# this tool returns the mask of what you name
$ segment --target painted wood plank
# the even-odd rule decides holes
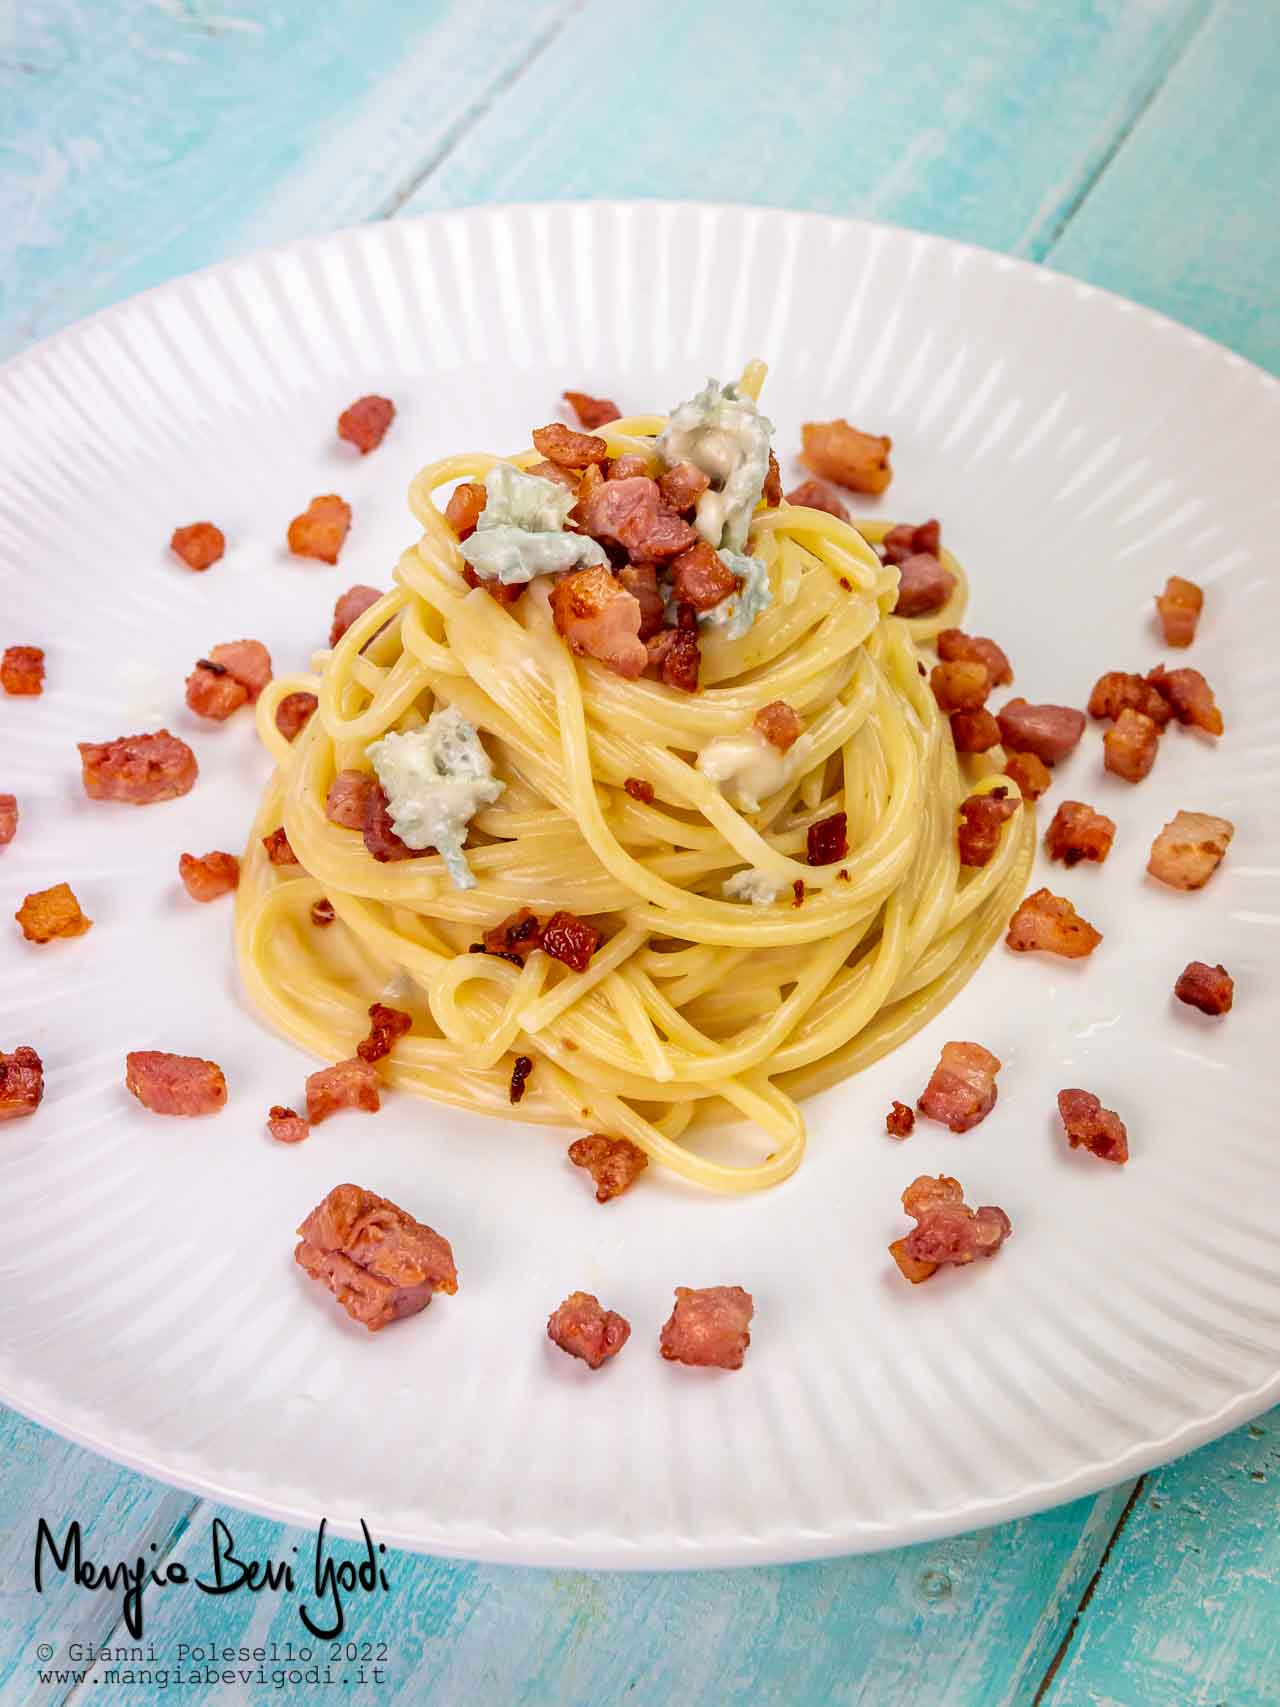
[[[0,1407],[0,1703],[40,1700],[50,1707],[70,1694],[70,1686],[37,1687],[37,1647],[44,1642],[64,1656],[69,1643],[100,1643],[119,1619],[118,1597],[106,1590],[87,1591],[68,1584],[61,1576],[46,1577],[43,1592],[36,1594],[33,1579],[36,1526],[42,1515],[59,1538],[72,1518],[80,1517],[86,1531],[112,1541],[111,1557],[149,1557],[153,1542],[162,1554],[198,1504],[193,1496],[125,1471]]]
[[[1280,1422],[1279,1408],[1254,1424],[1148,1476],[1063,1662],[1044,1697],[1044,1707],[1275,1707],[1280,1693]]]
[[[507,91],[405,205],[408,212],[480,202],[589,196],[664,196],[742,201],[865,215],[1036,255],[1164,75],[1202,15],[1207,0],[1051,0],[1031,6],[1012,0],[919,0],[898,7],[815,0],[793,19],[769,0],[704,0],[698,5],[653,8],[640,31],[621,27],[614,8],[592,3],[568,25],[540,63],[537,77]]]
[[[392,1553],[385,1562],[391,1593],[370,1604],[349,1597],[345,1641],[388,1645],[385,1684],[360,1689],[357,1659],[337,1658],[331,1667],[355,1698],[438,1707],[556,1702],[559,1707],[667,1707],[720,1707],[737,1700],[761,1707],[906,1707],[919,1701],[924,1678],[931,1707],[1014,1707],[1030,1697],[1057,1627],[1041,1618],[1042,1607],[1068,1619],[1128,1496],[1123,1488],[1034,1519],[930,1546],[872,1557],[790,1568],[675,1574],[558,1573],[473,1566]],[[299,1602],[316,1614],[328,1603],[314,1594],[212,1597],[173,1589],[147,1596],[145,1635],[160,1665],[176,1663],[178,1642],[233,1648],[309,1643],[318,1663],[330,1664],[328,1645],[309,1637],[298,1618]],[[169,1556],[209,1579],[214,1521],[228,1524],[238,1557],[300,1558],[300,1573],[311,1569],[314,1535],[202,1504]],[[154,1684],[109,1676],[112,1661],[92,1666],[83,1695],[129,1706],[155,1700]],[[244,1684],[214,1699],[266,1699],[262,1685]],[[315,1698],[304,1683],[269,1696],[284,1703]],[[339,1541],[334,1557],[356,1558],[359,1550]]]
[[[496,91],[531,62],[579,0],[436,0],[370,5],[364,0],[48,0],[0,9],[0,357],[112,300],[225,255],[358,221],[387,209]]]
[[[1048,255],[1051,264],[1153,306],[1224,341],[1262,365],[1280,372],[1280,146],[1277,139],[1276,90],[1280,83],[1280,36],[1275,0],[1218,0],[1205,24]]]

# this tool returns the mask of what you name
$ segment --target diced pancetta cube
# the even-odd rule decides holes
[[[643,804],[651,804],[655,797],[654,785],[645,779],[634,777],[627,777],[624,782],[624,790],[630,797]]]
[[[42,648],[25,645],[7,647],[0,659],[0,686],[6,694],[13,696],[37,696],[42,694],[45,675],[45,654]]]
[[[167,1116],[196,1117],[216,1112],[227,1102],[227,1085],[222,1069],[213,1061],[157,1051],[136,1051],[127,1053],[125,1082],[128,1090],[150,1111]]]
[[[1167,579],[1164,591],[1156,596],[1155,602],[1167,645],[1181,648],[1189,646],[1194,640],[1204,601],[1203,590],[1195,583],[1180,576],[1172,575]]]
[[[16,834],[19,822],[19,809],[16,796],[4,792],[0,797],[0,846],[8,845]]]
[[[878,494],[886,489],[892,478],[890,455],[893,441],[888,437],[867,434],[853,427],[846,419],[840,418],[827,422],[807,422],[802,425],[802,450],[798,460],[817,477],[860,492]]]
[[[979,1124],[991,1110],[997,1099],[996,1076],[1002,1064],[999,1058],[982,1046],[969,1042],[949,1042],[943,1045],[939,1062],[916,1106],[928,1118],[945,1123],[953,1133],[964,1132]]]
[[[843,501],[822,481],[811,479],[802,483],[786,495],[786,502],[792,506],[810,508],[830,514],[845,522],[849,521],[850,513]]]
[[[1073,708],[1048,704],[1032,705],[1022,697],[1007,702],[996,715],[1002,743],[1007,749],[1033,753],[1047,765],[1052,766],[1065,757],[1076,747],[1083,733],[1086,721],[1084,713]]]
[[[1149,672],[1146,679],[1167,702],[1173,715],[1180,724],[1199,728],[1214,736],[1221,735],[1224,727],[1222,715],[1216,704],[1214,692],[1200,671],[1187,667],[1166,671],[1162,664]]]
[[[959,660],[936,664],[931,672],[930,683],[934,696],[941,710],[946,713],[961,712],[974,712],[982,708],[992,685],[986,665],[980,662]]]
[[[838,812],[808,826],[806,834],[806,855],[809,866],[818,866],[832,864],[844,859],[848,855],[847,816],[845,812]]]
[[[1221,964],[1211,967],[1206,963],[1194,961],[1186,966],[1176,981],[1174,993],[1179,1000],[1207,1014],[1217,1016],[1228,1013],[1233,1005],[1234,985],[1232,977]]]
[[[358,399],[340,414],[337,424],[338,436],[358,449],[363,456],[379,446],[395,417],[395,407],[391,399],[371,394]]]
[[[206,570],[225,554],[225,536],[217,526],[207,521],[176,528],[170,539],[170,549],[191,569],[198,572]]]
[[[568,1157],[574,1165],[588,1170],[595,1185],[597,1202],[605,1203],[626,1191],[648,1164],[648,1157],[644,1150],[625,1138],[614,1138],[603,1134],[593,1133],[572,1142],[568,1149]]]
[[[237,857],[225,851],[214,851],[199,857],[186,853],[181,854],[179,862],[179,875],[189,895],[198,902],[208,902],[237,889],[240,869]]]
[[[1186,891],[1198,889],[1206,884],[1220,863],[1234,834],[1234,825],[1228,820],[1210,814],[1180,811],[1162,829],[1153,843],[1147,867],[1149,874],[1171,887]]]
[[[1138,711],[1149,717],[1161,728],[1167,724],[1172,714],[1168,702],[1140,673],[1111,671],[1103,674],[1094,685],[1088,703],[1089,715],[1095,718],[1116,720],[1126,708]]]
[[[357,1055],[365,1063],[372,1064],[387,1056],[397,1041],[412,1030],[412,1015],[375,1001],[369,1008],[370,1032],[357,1046]]]
[[[306,725],[319,705],[316,694],[304,691],[297,691],[284,696],[277,706],[275,719],[277,728],[288,741],[292,742]]]
[[[938,557],[940,549],[940,522],[932,518],[921,524],[898,524],[889,530],[879,544],[878,553],[885,562],[901,566],[913,555],[922,554]]]
[[[699,684],[700,658],[696,614],[688,604],[680,606],[678,627],[664,629],[646,641],[647,657],[646,674],[658,676],[664,684],[684,692],[696,692]]]
[[[1102,864],[1111,848],[1116,828],[1114,821],[1082,802],[1067,800],[1060,804],[1046,834],[1046,848],[1050,859],[1063,861],[1069,868],[1084,859]]]
[[[912,1232],[888,1246],[903,1276],[915,1285],[929,1278],[941,1264],[963,1266],[979,1258],[991,1257],[1012,1233],[1012,1224],[1003,1210],[995,1206],[983,1206],[974,1212],[965,1204],[959,1182],[947,1176],[920,1176],[902,1194],[903,1209],[918,1223]]]
[[[562,423],[555,422],[532,430],[532,442],[541,455],[557,467],[580,470],[592,464],[602,464],[608,460],[609,452],[606,440],[591,434],[576,432]]]
[[[515,961],[522,965],[527,955],[542,945],[542,927],[536,915],[528,907],[523,907],[483,933],[482,947],[484,952],[501,956]]]
[[[935,641],[939,658],[945,662],[976,662],[985,665],[992,686],[1004,685],[1013,682],[1013,672],[1007,656],[999,645],[989,638],[968,635],[957,628],[948,628],[939,632]]]
[[[625,548],[633,561],[663,561],[680,555],[695,545],[699,536],[685,520],[663,502],[657,481],[640,475],[629,479],[604,481],[589,486],[584,481],[578,507],[583,531],[605,544],[612,543]]]
[[[690,603],[699,612],[710,610],[736,589],[737,579],[721,557],[705,540],[699,539],[692,547],[674,559],[671,566],[672,583],[675,599]]]
[[[1105,770],[1131,783],[1137,783],[1145,778],[1154,764],[1158,752],[1159,730],[1154,721],[1144,713],[1125,707],[1120,713],[1113,725],[1105,731],[1103,739]]]
[[[337,1185],[300,1225],[295,1260],[307,1274],[326,1285],[346,1312],[372,1332],[425,1309],[436,1292],[455,1294],[459,1283],[450,1242],[392,1202],[353,1184]]]
[[[649,659],[645,643],[639,637],[642,613],[638,599],[619,585],[606,566],[597,566],[568,573],[555,587],[550,597],[556,628],[575,653],[592,657],[619,675],[631,679],[640,676]],[[618,482],[621,487],[631,482]]]
[[[1036,800],[1051,786],[1052,777],[1048,769],[1038,757],[1031,753],[1015,753],[1010,754],[1004,768],[1004,774],[1015,781],[1024,799]]]
[[[1018,810],[1019,801],[1009,797],[1004,788],[996,788],[988,792],[974,794],[961,803],[957,836],[961,865],[979,868],[987,864],[997,849],[1003,824]]]
[[[620,1351],[630,1335],[630,1326],[627,1320],[612,1310],[605,1311],[594,1294],[575,1291],[550,1315],[547,1326],[548,1337],[562,1350],[586,1362],[595,1371]]]
[[[296,865],[300,863],[290,844],[285,828],[281,826],[262,837],[262,844],[266,851],[269,861],[275,865]]]
[[[461,542],[468,538],[474,531],[487,502],[487,493],[484,485],[474,482],[464,482],[457,486],[447,502],[444,514],[446,520]]]
[[[189,709],[197,715],[210,720],[223,721],[248,702],[249,695],[244,685],[233,677],[224,666],[207,659],[199,659],[185,683],[185,701]]]
[[[660,476],[658,484],[661,498],[673,511],[686,516],[695,508],[698,500],[710,485],[709,476],[692,462],[684,461],[675,465]]]
[[[379,1078],[373,1066],[355,1056],[308,1075],[305,1088],[308,1119],[313,1126],[342,1110],[350,1108],[375,1113],[380,1109]]]
[[[649,464],[645,457],[637,455],[624,455],[617,458],[610,458],[605,467],[605,479],[624,479],[639,476],[648,476]]]
[[[644,642],[662,630],[666,616],[665,601],[657,580],[657,566],[651,563],[626,564],[616,571],[617,584],[637,599],[642,610],[638,638]]]
[[[755,714],[753,725],[767,741],[781,752],[787,752],[803,730],[803,724],[799,716],[787,702],[775,699],[762,707]]]
[[[1072,1148],[1083,1147],[1099,1158],[1117,1164],[1125,1164],[1129,1155],[1125,1125],[1114,1112],[1103,1107],[1096,1096],[1081,1089],[1061,1089],[1057,1098],[1059,1112]]]
[[[937,557],[929,553],[920,552],[906,558],[899,566],[900,577],[894,614],[907,619],[930,614],[944,606],[954,590],[956,583],[955,576],[945,569]]]
[[[366,849],[379,864],[424,856],[433,849],[412,849],[403,841],[395,830],[386,793],[376,778],[370,777],[364,797],[364,811],[361,829]]]
[[[327,792],[325,806],[325,817],[330,823],[354,830],[363,830],[367,800],[375,781],[371,774],[347,768],[336,775]]]
[[[24,1045],[11,1052],[0,1051],[0,1122],[32,1115],[41,1102],[44,1090],[42,1059],[35,1049]]]
[[[355,584],[340,595],[335,603],[328,644],[331,648],[336,646],[346,632],[360,616],[383,596],[379,590],[365,584]]]
[[[1000,729],[994,716],[986,708],[972,712],[957,712],[950,716],[950,726],[954,745],[957,753],[969,753],[984,752],[1000,743]]]
[[[270,1110],[267,1124],[270,1136],[276,1141],[290,1144],[300,1142],[309,1136],[310,1128],[309,1123],[291,1108],[275,1104]]]
[[[227,671],[229,675],[244,686],[251,702],[255,702],[272,677],[272,663],[269,651],[260,641],[253,639],[243,639],[214,646],[208,654],[208,661]]]
[[[750,1341],[749,1324],[755,1311],[751,1294],[738,1286],[715,1286],[701,1289],[675,1288],[676,1305],[660,1333],[660,1351],[664,1359],[695,1367],[741,1368]]]
[[[352,512],[350,506],[337,494],[325,494],[312,499],[306,511],[294,518],[288,528],[288,544],[291,554],[314,559],[335,565],[350,528]]]
[[[578,391],[567,390],[562,395],[574,411],[581,426],[589,432],[621,418],[621,412],[612,400],[594,397]]]
[[[551,915],[543,929],[540,946],[546,954],[578,972],[585,971],[602,940],[600,931],[571,912],[560,910]]]
[[[56,938],[73,938],[83,934],[91,928],[92,920],[85,916],[74,893],[68,884],[62,882],[44,890],[28,894],[15,915],[26,940],[44,944]]]
[[[901,1139],[910,1135],[915,1127],[915,1113],[909,1106],[899,1101],[894,1100],[886,1117],[886,1130],[889,1135]]]
[[[1007,947],[1018,952],[1045,951],[1067,958],[1084,958],[1091,954],[1102,939],[1102,934],[1077,913],[1073,905],[1064,898],[1053,895],[1047,888],[1041,888],[1024,899],[1011,917],[1006,938]]]

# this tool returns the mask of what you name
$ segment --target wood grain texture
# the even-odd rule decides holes
[[[1273,0],[1220,0],[1098,180],[1087,200],[1048,252],[1050,264],[1158,308],[1225,341],[1266,368],[1280,369],[1280,154],[1275,116],[1280,73],[1280,18]]]

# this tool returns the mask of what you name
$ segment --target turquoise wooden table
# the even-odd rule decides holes
[[[1280,275],[1280,17],[1274,0],[815,0],[789,9],[764,0],[660,0],[639,10],[588,0],[13,0],[0,11],[0,357],[121,296],[226,255],[345,224],[485,201],[644,195],[739,200],[852,213],[954,235],[1060,268],[1154,305],[1280,372],[1276,280]],[[595,1575],[487,1568],[396,1554],[386,1564],[391,1588],[347,1626],[358,1651],[324,1683],[288,1682],[288,1645],[302,1636],[294,1603],[272,1596],[150,1598],[145,1636],[170,1684],[115,1680],[95,1649],[129,1642],[116,1593],[32,1582],[34,1525],[41,1514],[59,1534],[74,1515],[109,1557],[207,1561],[211,1525],[230,1522],[242,1553],[279,1558],[302,1537],[145,1480],[0,1411],[0,1701],[355,1700],[439,1704],[853,1704],[1242,1707],[1280,1702],[1280,1411],[1170,1467],[1035,1519],[913,1550],[792,1568],[661,1576]],[[230,1657],[249,1678],[203,1678],[188,1648],[265,1650],[264,1666]]]

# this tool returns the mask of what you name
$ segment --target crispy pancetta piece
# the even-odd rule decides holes
[[[602,940],[601,932],[569,911],[561,910],[553,913],[543,928],[540,946],[545,953],[577,972],[585,971]]]
[[[648,475],[649,464],[645,457],[637,455],[624,455],[617,458],[611,458],[605,466],[605,479],[622,479]]]
[[[375,1001],[368,1009],[371,1024],[369,1033],[357,1046],[357,1054],[361,1061],[371,1065],[387,1056],[397,1041],[411,1031],[413,1022],[410,1014]]]
[[[982,1046],[969,1042],[949,1042],[943,1045],[939,1062],[916,1106],[928,1118],[945,1123],[953,1133],[964,1132],[979,1124],[991,1110],[997,1099],[996,1076],[1002,1064],[999,1058]]]
[[[810,508],[830,514],[845,522],[850,520],[849,510],[840,498],[823,481],[811,479],[802,483],[786,495],[786,502],[793,506]]]
[[[331,564],[336,564],[351,525],[352,507],[336,494],[325,494],[312,499],[306,511],[294,518],[289,525],[287,538],[290,552],[297,556],[319,560]]]
[[[913,555],[923,554],[938,557],[940,550],[940,523],[936,518],[932,518],[921,524],[900,523],[888,531],[876,549],[883,561],[901,566]]]
[[[840,418],[827,422],[807,422],[802,425],[802,449],[798,460],[817,477],[860,492],[878,494],[886,489],[892,478],[890,455],[893,441],[888,437],[867,434],[855,428],[845,419]]]
[[[674,559],[671,568],[673,591],[677,601],[690,603],[699,612],[710,610],[736,589],[737,578],[714,549],[704,539],[698,539],[692,547]]]
[[[642,804],[651,804],[655,797],[654,785],[645,779],[634,777],[627,777],[624,782],[624,791],[633,799]]]
[[[617,584],[637,599],[641,608],[641,618],[638,634],[640,640],[645,641],[662,630],[666,616],[665,601],[657,580],[657,566],[651,563],[626,564],[616,571]]]
[[[604,1310],[595,1295],[575,1290],[551,1315],[547,1324],[547,1336],[562,1350],[586,1362],[592,1370],[598,1369],[621,1349],[630,1335],[630,1325],[626,1319],[612,1310]]]
[[[19,822],[19,809],[16,796],[4,792],[0,797],[0,846],[5,846],[12,842],[16,834]]]
[[[698,500],[710,485],[709,476],[692,462],[684,461],[675,465],[660,476],[658,483],[662,500],[676,513],[686,516],[695,509]]]
[[[1060,804],[1046,834],[1046,849],[1051,860],[1062,860],[1069,868],[1084,859],[1100,864],[1107,858],[1114,838],[1116,827],[1114,821],[1082,802],[1067,800]]]
[[[379,590],[365,584],[355,584],[340,595],[335,603],[328,644],[331,648],[336,646],[346,632],[360,616],[383,596]]]
[[[72,938],[85,934],[93,921],[83,914],[76,896],[68,884],[62,882],[44,890],[28,894],[15,915],[25,937],[29,942],[45,943],[58,938]]]
[[[1167,579],[1164,590],[1154,597],[1166,644],[1180,649],[1190,646],[1195,637],[1204,602],[1203,590],[1195,583],[1180,576],[1172,575]]]
[[[602,465],[610,458],[607,440],[594,435],[575,431],[558,421],[532,430],[532,442],[541,455],[555,466],[573,470],[581,470],[592,464]]]
[[[607,668],[628,679],[639,677],[649,660],[645,642],[638,637],[643,613],[638,599],[619,585],[607,567],[596,566],[571,572],[558,583],[550,595],[555,626],[575,653],[595,658]]]
[[[223,721],[248,702],[249,695],[244,685],[233,677],[225,666],[206,659],[199,659],[185,683],[185,702],[192,713],[210,720]]]
[[[0,1122],[30,1116],[40,1104],[44,1090],[42,1059],[34,1048],[24,1045],[11,1052],[0,1051]]]
[[[996,788],[988,792],[971,795],[961,803],[957,836],[961,865],[979,868],[987,864],[997,849],[1003,824],[1018,810],[1019,802],[1009,796],[1004,788]]]
[[[920,552],[908,557],[899,564],[899,583],[894,614],[906,618],[928,615],[944,606],[954,590],[956,583],[955,576],[945,569],[937,557],[929,553]]]
[[[1109,671],[1103,674],[1094,685],[1088,703],[1088,714],[1094,718],[1116,720],[1126,708],[1138,711],[1150,718],[1162,729],[1169,721],[1172,713],[1167,701],[1143,676],[1132,672]]]
[[[956,753],[971,753],[984,752],[999,744],[1001,738],[999,727],[995,718],[987,709],[983,708],[976,711],[952,713],[949,720]]]
[[[215,524],[205,521],[174,529],[169,547],[192,571],[203,572],[223,557],[225,550],[225,535]]]
[[[1160,732],[1155,722],[1144,713],[1125,707],[1119,714],[1113,725],[1105,731],[1103,739],[1105,770],[1135,784],[1148,776],[1157,756]]]
[[[665,561],[691,549],[699,539],[694,529],[663,501],[657,481],[644,476],[583,485],[578,507],[583,531],[603,543],[612,543],[625,548],[633,561]]]
[[[1004,768],[1004,774],[1015,781],[1024,799],[1036,800],[1051,786],[1052,777],[1048,769],[1038,757],[1031,753],[1015,753],[1010,754]]]
[[[847,815],[842,810],[808,826],[806,837],[806,853],[808,865],[815,866],[833,864],[847,857],[849,847],[847,831]]]
[[[424,1310],[436,1292],[456,1294],[459,1279],[449,1241],[390,1201],[351,1183],[336,1186],[301,1224],[294,1259],[308,1275],[326,1285],[349,1316],[374,1333],[394,1321]]]
[[[780,467],[774,454],[771,449],[768,454],[766,473],[762,486],[762,502],[766,508],[776,508],[782,503],[783,496]]]
[[[331,901],[326,897],[322,897],[311,906],[310,917],[313,925],[320,928],[324,928],[332,924],[336,917],[336,911]]]
[[[1086,721],[1084,713],[1073,708],[1048,704],[1032,705],[1023,698],[1015,698],[1005,704],[997,714],[1001,742],[1009,750],[1033,753],[1047,765],[1052,766],[1071,753],[1082,736]]]
[[[309,1123],[291,1108],[280,1105],[275,1105],[270,1108],[267,1125],[270,1136],[276,1141],[290,1144],[300,1142],[308,1137],[310,1132]]]
[[[753,726],[764,736],[767,741],[781,752],[787,752],[803,730],[803,724],[799,716],[786,701],[774,700],[760,708],[753,719]]]
[[[364,807],[361,828],[365,846],[371,857],[380,863],[393,862],[422,856],[434,850],[428,849],[415,850],[409,847],[395,830],[386,793],[375,777],[369,777],[364,795]]]
[[[447,502],[444,514],[446,520],[461,542],[468,538],[474,532],[480,516],[486,506],[487,494],[485,487],[478,482],[463,482],[457,486]]]
[[[621,418],[621,411],[612,400],[594,397],[578,391],[567,390],[562,394],[576,415],[580,424],[587,432],[593,432],[598,428]]]
[[[485,953],[498,955],[516,961],[522,966],[527,955],[542,946],[542,927],[536,915],[528,907],[523,907],[484,932],[481,947]]]
[[[1013,672],[1007,656],[999,645],[989,638],[968,635],[956,627],[939,631],[935,642],[939,657],[944,663],[969,662],[984,664],[992,687],[1013,682]]]
[[[1041,951],[1053,953],[1066,958],[1084,958],[1092,953],[1102,939],[1102,934],[1077,913],[1073,905],[1066,899],[1052,894],[1047,888],[1041,888],[1024,899],[1011,917],[1006,938],[1007,947],[1018,952]]]
[[[574,1165],[588,1170],[595,1185],[597,1202],[604,1203],[620,1195],[628,1189],[648,1164],[648,1156],[641,1148],[625,1138],[614,1138],[603,1134],[593,1133],[572,1142],[568,1148],[568,1157]]]
[[[904,1211],[918,1223],[911,1232],[888,1247],[903,1276],[915,1285],[927,1279],[942,1265],[961,1266],[993,1255],[1012,1233],[1012,1224],[1003,1210],[995,1206],[984,1206],[975,1211],[964,1204],[961,1184],[949,1176],[920,1176],[901,1194]]]
[[[1165,699],[1173,715],[1181,725],[1195,727],[1215,736],[1221,735],[1224,727],[1222,715],[1216,703],[1213,691],[1201,672],[1187,666],[1167,672],[1161,664],[1148,673],[1146,680]]]
[[[381,444],[395,416],[395,405],[390,399],[372,394],[358,399],[340,414],[337,423],[337,433],[339,438],[353,445],[362,455],[366,455]]]
[[[207,661],[224,670],[244,687],[251,702],[256,702],[260,694],[271,679],[272,663],[269,651],[261,642],[254,639],[242,639],[217,645],[209,652]]]
[[[42,694],[45,675],[45,654],[42,648],[24,645],[6,647],[0,662],[0,686],[6,694],[13,696],[37,696]]]
[[[894,1100],[886,1117],[886,1132],[896,1138],[903,1139],[911,1134],[915,1125],[915,1113],[909,1106],[899,1101]]]
[[[214,851],[199,857],[186,853],[180,854],[179,873],[182,882],[191,898],[199,902],[208,902],[236,889],[239,881],[240,868],[238,857],[223,851]]]
[[[739,1286],[715,1286],[701,1289],[675,1288],[676,1305],[660,1333],[660,1352],[664,1359],[698,1367],[741,1368],[750,1340],[749,1326],[754,1312],[752,1295]]]
[[[328,790],[325,805],[325,817],[329,822],[353,830],[363,830],[367,800],[376,783],[371,774],[347,768],[336,775]]]
[[[371,1064],[356,1056],[317,1071],[308,1076],[305,1086],[307,1118],[314,1125],[345,1109],[356,1109],[367,1112],[377,1112],[380,1107],[379,1077]]]
[[[974,712],[982,708],[992,686],[986,665],[982,662],[958,660],[936,664],[931,671],[930,684],[936,701],[943,713]]]
[[[1082,1147],[1101,1159],[1121,1165],[1129,1159],[1126,1126],[1114,1112],[1103,1107],[1098,1097],[1082,1089],[1072,1088],[1059,1091],[1057,1098],[1058,1110],[1072,1148]]]
[[[1162,829],[1153,843],[1147,866],[1149,874],[1171,887],[1186,891],[1198,889],[1206,884],[1223,859],[1234,833],[1234,825],[1228,820],[1210,814],[1180,811]]]
[[[167,1116],[196,1117],[216,1112],[227,1103],[227,1085],[222,1069],[213,1061],[157,1051],[136,1051],[127,1053],[125,1082],[128,1090],[150,1111]]]
[[[277,728],[288,741],[292,742],[306,725],[319,705],[316,694],[304,691],[296,691],[283,697],[277,707],[275,719]]]
[[[692,693],[698,690],[701,659],[696,614],[692,606],[686,603],[678,607],[677,627],[664,629],[646,642],[646,674],[655,675],[666,685],[684,692]]]
[[[283,824],[261,838],[269,860],[274,865],[296,865],[300,864],[291,846]]]
[[[1210,966],[1206,963],[1193,961],[1186,966],[1176,981],[1174,993],[1179,1000],[1209,1015],[1218,1016],[1229,1012],[1233,1006],[1234,986],[1232,977],[1223,965]]]

